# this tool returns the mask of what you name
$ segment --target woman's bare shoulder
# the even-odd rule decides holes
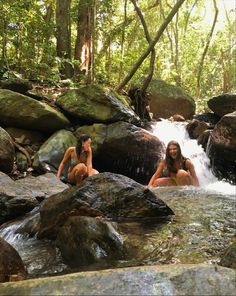
[[[67,148],[66,153],[69,154],[73,153],[75,151],[75,147],[71,146]]]
[[[186,158],[185,163],[186,167],[193,166],[193,164],[191,160],[192,159]]]

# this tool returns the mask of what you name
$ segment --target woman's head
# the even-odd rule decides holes
[[[89,135],[87,134],[81,134],[78,140],[76,147],[76,152],[78,159],[82,151],[88,151],[88,150],[90,147],[91,143],[91,139]]]
[[[170,169],[171,168],[176,160],[181,160],[183,156],[182,155],[181,149],[179,143],[175,141],[170,141],[167,146],[166,151],[166,159],[167,165]]]

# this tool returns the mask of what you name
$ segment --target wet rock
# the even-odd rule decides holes
[[[202,145],[202,146],[204,150],[205,151],[206,151],[208,142],[208,140],[212,131],[213,130],[208,129],[206,130],[200,134],[198,138],[197,139],[198,144],[201,145]]]
[[[227,249],[224,254],[219,264],[220,265],[222,266],[236,269],[236,241],[234,241]]]
[[[236,93],[224,93],[224,94],[214,97],[207,102],[209,108],[216,114],[221,117],[229,113],[236,111]]]
[[[79,188],[74,187],[64,191],[47,199],[40,206],[41,226],[38,237],[56,237],[59,228],[65,223],[67,218],[71,215],[71,211],[78,211],[78,215],[93,216],[99,216],[101,215],[111,219],[139,219],[152,218],[156,219],[161,218],[166,219],[169,215],[173,215],[173,211],[151,191],[140,184],[129,178],[118,174],[108,173],[102,173],[86,178]]]
[[[5,283],[0,285],[0,294],[16,296],[21,295],[56,295],[59,291],[61,295],[154,295],[189,296],[210,295],[235,296],[235,280],[236,274],[234,270],[218,266],[194,265],[175,265],[147,266],[127,268],[111,269],[101,271],[83,272],[66,275],[24,281],[16,283]]]
[[[55,174],[51,173],[45,173],[45,174],[35,177],[30,175],[22,179],[15,181],[19,187],[22,187],[27,188],[30,190],[33,197],[40,201],[51,196],[55,194],[63,191],[69,188],[69,186],[56,178]]]
[[[107,171],[124,175],[146,185],[156,169],[157,164],[162,157],[164,151],[162,142],[156,137],[147,131],[132,124],[124,122],[118,122],[109,125],[97,124],[90,126],[79,127],[76,131],[76,136],[78,136],[82,133],[89,133],[92,139],[93,153],[93,161],[94,167],[100,171]]]
[[[4,222],[24,214],[32,210],[38,203],[38,202],[32,195],[31,191],[24,187],[18,186],[17,182],[16,182],[11,179],[4,176],[4,174],[0,173],[0,197],[1,195],[0,202],[0,224]]]
[[[220,179],[226,179],[236,185],[235,163],[236,155],[236,111],[226,115],[222,117],[220,121],[216,124],[210,136],[207,148],[207,153],[211,161],[212,167],[215,175]]]
[[[210,128],[210,125],[203,121],[200,121],[195,119],[191,121],[191,122],[186,125],[186,129],[188,132],[190,138],[192,139],[196,139],[206,130]]]
[[[209,123],[209,124],[214,126],[220,119],[220,116],[219,116],[212,112],[204,112],[206,113],[196,114],[192,118],[200,121],[203,121],[207,123]]]
[[[61,227],[57,236],[56,243],[60,250],[63,258],[67,264],[72,267],[86,266],[103,261],[108,261],[122,259],[124,258],[124,252],[125,252],[122,238],[116,231],[111,222],[89,217],[81,217],[75,216],[69,218],[65,224]]]
[[[4,240],[5,239],[0,238],[0,282],[15,281],[22,280],[26,278],[27,276],[27,271],[25,267],[21,258],[16,250],[8,243]]]
[[[14,145],[12,140],[10,136],[4,129],[0,127],[0,171],[4,172],[5,173],[11,173],[11,172],[13,169],[15,153]]]
[[[14,181],[3,173],[0,173],[0,224],[4,222],[22,215],[29,212],[38,205],[39,201],[41,201],[45,198],[51,195],[65,190],[68,186],[57,179],[55,175],[51,173],[36,177],[30,176],[20,180]]]

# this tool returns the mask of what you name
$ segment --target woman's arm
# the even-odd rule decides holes
[[[91,146],[89,150],[88,149],[87,163],[86,162],[88,175],[89,177],[92,173],[92,151]]]
[[[199,186],[199,182],[198,178],[196,174],[194,165],[191,160],[187,159],[186,162],[186,167],[188,170],[190,174],[191,182],[193,186]]]
[[[66,151],[62,160],[59,166],[57,174],[57,178],[60,179],[61,175],[65,165],[69,160],[71,157],[71,153],[73,149],[73,147],[69,147]]]
[[[163,159],[159,164],[156,171],[151,178],[149,182],[147,187],[150,188],[153,186],[155,180],[160,177],[163,171],[165,164]]]

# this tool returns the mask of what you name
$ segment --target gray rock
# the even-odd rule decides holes
[[[209,108],[216,114],[221,117],[229,113],[236,111],[236,93],[225,93],[218,96],[214,97],[207,102]]]
[[[62,256],[67,264],[72,267],[86,266],[100,262],[124,259],[125,248],[124,247],[122,238],[115,229],[111,222],[107,222],[107,221],[90,217],[81,217],[75,216],[69,218],[65,224],[61,227],[57,236],[56,243],[61,252]]]
[[[202,295],[207,296],[234,296],[236,285],[235,281],[236,273],[234,270],[218,266],[194,265],[177,265],[147,266],[98,271],[88,272],[83,272],[66,275],[23,281],[15,283],[3,283],[0,287],[0,295],[20,295],[24,296],[37,295],[131,295],[184,296],[197,296]]]
[[[39,151],[35,154],[33,164],[33,168],[39,173],[51,172],[56,173],[66,150],[69,146],[75,146],[77,142],[76,138],[71,131],[61,130],[55,133],[49,138],[47,140],[40,148]],[[64,176],[66,176],[66,167],[64,171]]]
[[[236,184],[236,162],[235,164],[236,156],[236,110],[235,112],[224,115],[221,119],[215,126],[210,136],[207,147],[207,153],[211,161],[212,167],[215,174],[218,178],[223,179],[223,178],[235,184]]]
[[[93,159],[94,167],[100,171],[108,171],[124,175],[146,185],[156,169],[157,164],[162,158],[164,151],[162,142],[156,137],[147,131],[132,124],[125,122],[117,122],[109,125],[97,124],[90,126],[79,127],[76,131],[77,137],[80,134],[85,132],[91,135],[92,139],[92,144],[94,148],[93,153]]]
[[[46,104],[35,100],[19,93],[4,89],[0,89],[0,103],[1,107],[0,112],[0,123],[5,126],[15,127],[20,128],[41,131],[47,133],[51,133],[66,127],[70,125],[69,120],[60,112]]]
[[[182,115],[186,119],[190,118],[195,114],[196,105],[192,97],[191,97],[182,89],[173,85],[169,84],[162,80],[158,79],[153,79],[150,84],[148,88],[150,99],[150,112],[153,113],[153,119],[164,118],[168,118],[176,114]]]
[[[5,173],[11,173],[11,172],[13,169],[15,153],[14,145],[12,140],[10,136],[4,129],[0,127],[0,171],[4,172]]]
[[[77,215],[94,216],[102,216],[117,220],[118,219],[136,219],[140,220],[150,218],[156,219],[160,218],[165,219],[170,215],[173,215],[173,211],[151,191],[140,184],[129,178],[118,174],[108,173],[102,173],[86,178],[80,186],[71,188],[49,198],[43,201],[40,207],[40,213],[41,219],[39,237],[56,237],[59,228],[66,222],[67,218],[71,215],[71,211],[76,211]]]
[[[30,211],[37,206],[40,201],[47,197],[51,195],[64,190],[69,187],[57,179],[55,175],[51,173],[36,177],[29,176],[23,179],[18,180],[14,181],[10,178],[4,174],[0,172],[0,223],[4,222],[22,215]]]
[[[0,238],[0,282],[4,282],[17,280],[21,280],[25,279],[27,275],[27,271],[20,256],[16,250],[7,242],[4,239]]]
[[[65,111],[80,121],[88,122],[93,123],[110,123],[118,121],[137,122],[140,120],[130,107],[123,97],[119,96],[116,92],[106,87],[98,85],[90,85],[88,86],[84,86],[78,89],[70,90],[66,93],[57,98],[56,104]]]

